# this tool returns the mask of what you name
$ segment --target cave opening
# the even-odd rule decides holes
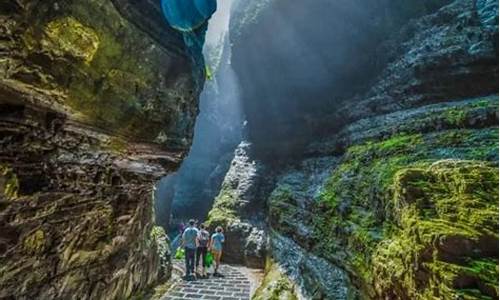
[[[242,138],[243,117],[238,84],[231,62],[231,48],[229,40],[229,23],[231,8],[234,1],[222,1],[217,4],[217,9],[209,20],[203,47],[204,60],[207,75],[203,90],[200,96],[199,105],[200,110],[195,123],[193,142],[190,151],[177,172],[168,175],[160,180],[155,187],[154,196],[154,204],[156,223],[164,228],[168,232],[175,235],[177,226],[193,218],[201,221],[205,219],[211,207],[230,164],[234,150]],[[186,20],[180,20],[179,25],[190,27]]]

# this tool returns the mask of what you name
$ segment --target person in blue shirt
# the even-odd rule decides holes
[[[194,276],[195,260],[195,256],[198,245],[198,240],[197,238],[199,234],[198,230],[195,226],[195,220],[190,220],[188,228],[185,229],[182,235],[182,246],[184,247],[185,251],[186,278],[189,279]]]
[[[222,254],[223,244],[225,242],[225,238],[224,236],[222,226],[221,228],[220,226],[216,228],[216,232],[212,235],[210,244],[210,248],[212,252],[215,262],[215,267],[214,276],[221,276],[221,274],[217,271],[219,270],[220,262]]]

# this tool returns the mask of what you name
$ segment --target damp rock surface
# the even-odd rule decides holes
[[[200,71],[192,67],[191,58],[185,54],[182,38],[157,17],[157,5],[118,0],[114,1],[10,1],[0,4],[0,285],[0,299],[125,299],[170,274],[170,263],[168,238],[163,230],[153,226],[152,187],[157,180],[177,168],[190,145],[198,98],[203,80]],[[147,20],[137,17],[147,11],[152,12]],[[152,28],[164,28],[162,34]]]
[[[249,117],[248,140],[252,145],[252,158],[260,162],[263,169],[254,203],[266,202],[254,215],[265,214],[267,277],[260,290],[263,297],[321,299],[426,299],[431,298],[498,299],[498,256],[494,253],[498,246],[498,53],[497,2],[472,1],[406,1],[404,5],[362,1],[347,3],[326,1],[304,4],[308,8],[277,1],[259,1],[239,5],[232,21],[233,57],[235,70],[241,82],[245,113]],[[315,30],[289,20],[309,15],[317,17],[307,24],[321,24],[330,30]],[[246,198],[237,193],[238,186],[226,185],[220,193],[235,203]],[[247,214],[229,205],[228,220],[240,220]],[[322,14],[340,14],[338,18],[322,19]],[[346,23],[349,29],[331,37]],[[327,45],[334,40],[343,42],[337,47]],[[313,56],[301,51],[305,43]],[[262,75],[270,72],[281,74],[272,78]],[[364,53],[340,50],[351,47]],[[376,13],[379,8],[385,8],[385,14]],[[321,77],[322,71],[334,75]],[[370,19],[370,29],[363,25]],[[327,68],[337,61],[335,68]],[[273,30],[264,29],[273,24]]]

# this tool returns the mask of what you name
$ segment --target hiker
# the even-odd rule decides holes
[[[195,256],[196,250],[198,246],[198,229],[195,228],[195,221],[190,219],[188,228],[185,229],[182,235],[182,246],[184,247],[185,251],[186,276],[186,279],[190,279],[194,274],[195,260]]]
[[[178,228],[179,230],[179,234],[182,235],[185,229],[185,226],[183,222],[182,222],[180,223],[179,224]]]
[[[212,251],[215,262],[215,267],[214,276],[222,276],[218,271],[219,269],[222,252],[223,244],[225,240],[222,227],[218,226],[216,229],[216,232],[212,235],[210,245],[211,251]]]
[[[203,223],[202,225],[201,223],[200,228],[198,235],[198,245],[196,255],[196,269],[198,270],[198,274],[202,274],[200,275],[205,278],[207,277],[206,269],[207,267],[206,256],[208,252],[208,248],[210,240],[210,235],[208,231],[207,232],[206,227]],[[199,268],[200,258],[201,256],[202,265],[201,272],[199,272]]]

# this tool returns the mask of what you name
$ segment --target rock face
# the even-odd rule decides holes
[[[260,162],[265,173],[260,181],[254,180],[254,198],[239,197],[238,185],[225,185],[214,212],[225,212],[221,195],[229,195],[230,203],[248,203],[244,199],[261,208],[264,197],[269,241],[266,252],[274,267],[268,268],[269,276],[284,284],[278,286],[264,282],[260,294],[285,299],[300,297],[315,299],[455,299],[498,299],[498,82],[498,4],[490,1],[408,1],[403,5],[381,1],[357,1],[343,2],[326,0],[302,5],[298,2],[258,1],[241,5],[233,22],[234,66],[241,83],[254,159]],[[230,207],[228,219],[236,219],[247,213]],[[336,31],[347,27],[354,32],[345,38]],[[369,30],[363,22],[380,17]],[[305,26],[294,18],[313,19]],[[284,76],[266,76],[271,71]],[[303,60],[312,70],[300,65]],[[291,86],[304,92],[296,94]],[[314,57],[325,58],[316,63]],[[332,29],[326,32],[318,28]]]
[[[0,299],[124,299],[170,272],[164,231],[154,229],[151,194],[153,184],[162,176],[177,168],[190,144],[197,107],[197,98],[203,82],[202,71],[191,67],[191,58],[185,55],[183,39],[167,27],[157,13],[142,19],[137,16],[148,11],[157,12],[157,6],[148,2],[118,1],[8,1],[0,4],[0,277]]]
[[[214,202],[214,206],[208,216],[207,224],[213,229],[218,226],[222,226],[225,230],[226,241],[225,243],[223,260],[229,263],[242,263],[250,267],[263,267],[265,263],[265,248],[267,240],[264,230],[264,222],[265,218],[264,211],[265,204],[260,189],[264,179],[264,171],[261,163],[252,159],[251,144],[243,141],[237,148],[229,169],[222,184],[221,190]]]
[[[224,177],[228,170],[236,148],[241,141],[243,118],[241,112],[238,89],[238,84],[230,63],[231,49],[226,32],[223,37],[216,43],[212,42],[205,45],[205,50],[207,62],[212,69],[211,80],[207,81],[200,97],[200,112],[195,127],[196,137],[189,153],[176,175],[176,181],[171,185],[175,194],[163,198],[164,202],[172,201],[172,213],[176,218],[185,219],[195,218],[203,220],[213,205],[213,200],[218,194]]]
[[[339,3],[331,0],[319,0],[308,4],[296,2],[290,3],[271,0],[257,0],[250,3],[242,2],[236,7],[231,26],[231,38],[233,45],[233,63],[241,85],[243,106],[248,119],[249,135],[256,152],[272,161],[283,160],[300,153],[306,145],[324,134],[331,134],[332,122],[338,122],[330,114],[337,112],[341,102],[370,87],[373,80],[392,58],[389,50],[394,46],[382,47],[387,38],[395,35],[400,26],[410,18],[423,15],[450,1],[446,0],[429,0],[400,3],[396,1],[376,0],[372,1],[360,0]]]

